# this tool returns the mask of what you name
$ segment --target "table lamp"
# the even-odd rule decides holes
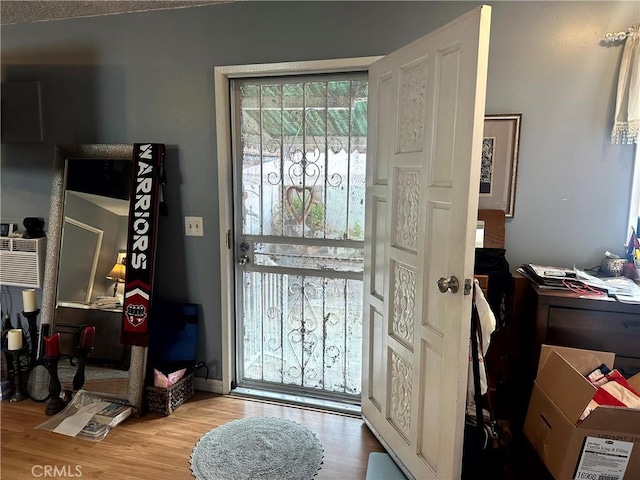
[[[106,277],[107,279],[115,281],[113,296],[115,297],[117,292],[117,288],[119,283],[124,283],[126,276],[126,266],[122,263],[116,263],[110,271]]]

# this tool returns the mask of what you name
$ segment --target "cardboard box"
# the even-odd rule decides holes
[[[640,409],[602,406],[595,409],[576,427],[579,418],[597,390],[584,376],[603,363],[613,369],[615,354],[603,352],[543,345],[537,373],[524,427],[525,434],[555,479],[560,480],[574,479],[599,480],[635,480],[640,479]],[[640,374],[632,378],[632,384],[640,383]]]

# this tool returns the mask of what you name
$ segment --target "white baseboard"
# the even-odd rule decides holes
[[[194,377],[194,389],[214,393],[223,394],[223,384],[222,380],[216,379],[207,379],[200,377]]]

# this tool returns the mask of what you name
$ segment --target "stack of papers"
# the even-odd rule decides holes
[[[622,303],[640,304],[640,287],[632,280],[626,277],[610,277],[602,278],[596,277],[576,268],[559,267],[526,264],[517,269],[518,272],[533,282],[541,289],[549,289],[568,290],[567,283],[583,285],[587,288],[595,289],[593,293],[602,292]]]
[[[577,270],[573,268],[549,266],[529,264],[525,264],[516,270],[541,288],[567,289],[564,281],[568,279],[576,279],[577,275]]]
[[[76,436],[85,438],[93,440],[103,438],[109,431],[109,426],[92,420],[85,425],[81,431],[76,434]]]
[[[81,407],[74,413],[69,412],[65,409],[61,414],[66,417],[53,430],[54,432],[70,436],[78,436],[90,439],[101,439],[114,427],[130,416],[132,411],[131,407],[121,404],[104,401],[97,401]]]
[[[100,296],[91,304],[91,308],[98,309],[115,309],[121,307],[121,303],[119,298],[117,297]]]
[[[133,407],[123,404],[118,400],[106,398],[102,394],[88,392],[81,389],[76,393],[63,410],[36,427],[61,434],[93,441],[99,441],[106,437],[108,432],[135,412]]]
[[[99,402],[104,407],[97,412],[92,419],[94,421],[110,427],[114,427],[130,416],[132,411],[131,407],[122,404],[106,402]]]

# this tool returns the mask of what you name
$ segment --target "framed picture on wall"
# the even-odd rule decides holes
[[[514,213],[521,120],[522,114],[485,115],[484,127],[481,170],[479,192],[479,209],[503,210],[506,217],[513,217]]]

